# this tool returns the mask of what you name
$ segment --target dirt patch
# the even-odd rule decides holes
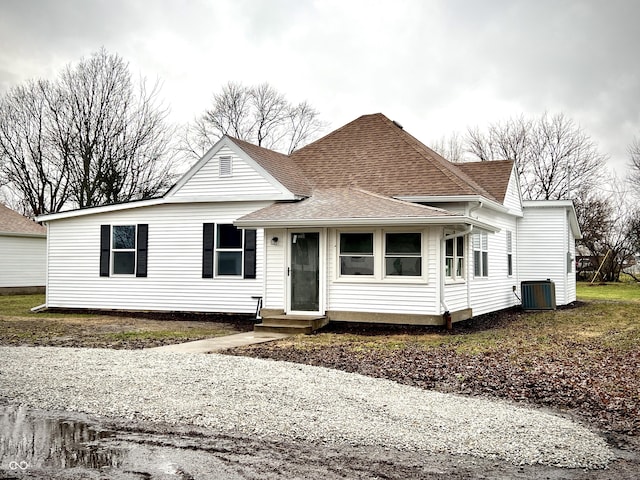
[[[125,349],[140,349],[185,342],[253,330],[254,319],[247,316],[168,313],[135,313],[95,312],[83,311],[82,313],[57,310],[55,314],[49,312],[40,316],[21,317],[17,316],[0,316],[0,345],[15,346],[48,346]]]

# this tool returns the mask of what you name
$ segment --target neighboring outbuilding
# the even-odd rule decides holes
[[[0,203],[0,294],[31,293],[43,292],[46,281],[46,228],[10,209]]]
[[[523,202],[516,170],[512,161],[450,163],[381,114],[363,116],[288,156],[225,136],[161,198],[42,216],[49,235],[47,307],[252,313],[261,301],[265,329],[302,327],[306,332],[331,320],[439,325],[518,305],[521,281],[552,279],[558,305],[575,301],[575,239],[581,237],[572,202]]]

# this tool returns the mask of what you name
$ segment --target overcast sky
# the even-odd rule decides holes
[[[188,122],[211,105],[212,94],[231,79],[249,85],[268,82],[293,102],[309,101],[333,130],[363,114],[380,112],[404,125],[406,130],[427,144],[455,131],[464,133],[468,126],[483,126],[512,116],[562,112],[581,126],[610,158],[611,167],[622,172],[628,162],[626,151],[634,136],[640,136],[640,28],[640,2],[633,0],[482,0],[315,0],[46,0],[0,0],[0,93],[30,78],[54,78],[67,63],[74,63],[104,46],[110,53],[118,53],[129,63],[132,73],[163,81],[162,95],[176,122]]]

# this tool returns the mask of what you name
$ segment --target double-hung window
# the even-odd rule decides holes
[[[474,277],[488,277],[488,236],[486,232],[473,235],[474,271]]]
[[[465,240],[465,236],[463,236],[447,239],[445,245],[445,277],[453,279],[464,279],[465,273],[464,250]]]
[[[422,237],[421,233],[412,233],[386,233],[384,245],[385,249],[385,276],[422,276]]]
[[[339,253],[340,261],[340,275],[357,275],[374,276],[374,233],[340,233],[340,249]]]
[[[203,228],[202,278],[225,277],[238,277],[248,279],[256,279],[256,269],[257,233],[255,229],[239,229],[231,224],[204,223]]]
[[[512,243],[512,231],[506,231],[506,239],[507,261],[507,272],[508,276],[513,276],[513,266]]]
[[[216,231],[216,245],[215,254],[216,276],[238,276],[242,275],[243,246],[243,230],[239,229],[233,225],[227,224],[218,224]]]
[[[147,258],[148,224],[132,225],[101,225],[100,236],[100,276],[105,277],[112,275],[134,275],[138,277],[147,277]]]
[[[135,271],[136,239],[136,225],[126,225],[122,226],[112,226],[112,240],[113,274],[133,275]]]

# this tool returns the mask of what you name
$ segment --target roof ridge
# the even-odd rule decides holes
[[[306,145],[298,150],[294,150],[289,156],[290,158],[294,156],[308,147],[310,147],[321,141],[325,140],[325,139],[335,135],[344,130],[348,127],[366,117],[373,117],[380,116],[386,118],[385,114],[379,113],[372,114],[365,114],[360,116],[353,120],[330,132],[316,140]]]
[[[463,172],[458,169],[456,165],[443,157],[403,129],[396,127],[394,123],[385,116],[381,115],[397,130],[396,135],[405,142],[408,146],[412,148],[424,158],[427,152],[433,161],[432,164],[445,175],[460,187],[470,187],[490,199],[496,200],[489,192]],[[419,149],[413,142],[418,143]],[[408,141],[407,137],[413,141]]]

